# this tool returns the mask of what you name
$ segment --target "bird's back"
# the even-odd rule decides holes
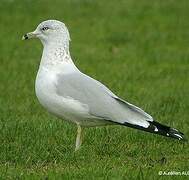
[[[57,94],[64,97],[70,97],[76,100],[86,106],[89,110],[89,115],[93,116],[112,121],[120,123],[126,121],[132,123],[141,124],[141,126],[148,126],[148,122],[145,120],[151,120],[151,116],[146,113],[142,110],[120,99],[118,101],[118,97],[112,93],[109,89],[99,82],[88,76],[80,72],[67,75],[59,74],[57,78]]]

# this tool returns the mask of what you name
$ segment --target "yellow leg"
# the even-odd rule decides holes
[[[80,147],[82,143],[82,129],[80,125],[78,123],[77,125],[77,135],[76,140],[75,151],[77,151]]]

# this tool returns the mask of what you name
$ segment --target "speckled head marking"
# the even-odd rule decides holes
[[[28,33],[23,36],[23,39],[38,38],[40,39],[44,46],[48,44],[50,44],[54,43],[59,44],[59,43],[65,46],[65,47],[69,47],[70,36],[67,28],[64,23],[61,22],[57,20],[47,20],[45,21],[44,21],[38,25],[35,31]]]
[[[67,28],[64,23],[61,22],[57,20],[48,20],[41,22],[34,31],[26,34],[23,37],[24,40],[33,38],[37,38],[40,39],[44,47],[41,61],[40,66],[46,66],[51,67],[55,65],[59,65],[63,63],[69,63],[73,64],[69,51],[69,46],[70,36]]]
[[[77,69],[74,64],[71,58],[69,51],[69,46],[70,36],[67,28],[64,23],[57,20],[47,20],[42,22],[41,22],[34,31],[26,34],[23,37],[24,40],[33,38],[37,38],[40,39],[44,47],[40,65],[40,69],[42,67],[53,69],[51,68],[56,67],[62,68],[63,65],[65,69],[69,69],[69,72],[74,70]],[[71,66],[66,66],[65,63],[67,64],[71,64]]]

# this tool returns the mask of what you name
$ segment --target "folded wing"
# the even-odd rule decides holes
[[[149,125],[149,121],[153,121],[152,117],[145,112],[141,109],[123,100],[118,97],[113,93],[105,86],[101,83],[80,72],[69,74],[70,75],[60,74],[58,75],[57,88],[57,93],[64,97],[70,97],[78,101],[88,107],[91,117],[91,121],[94,116],[97,118],[122,124],[127,123],[141,126],[147,128]]]

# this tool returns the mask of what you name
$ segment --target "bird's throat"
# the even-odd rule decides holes
[[[44,47],[43,52],[41,60],[40,66],[50,67],[60,65],[64,63],[73,63],[73,62],[70,55],[69,50],[69,48],[64,46],[58,45],[55,46],[51,45],[47,45],[45,46]]]

